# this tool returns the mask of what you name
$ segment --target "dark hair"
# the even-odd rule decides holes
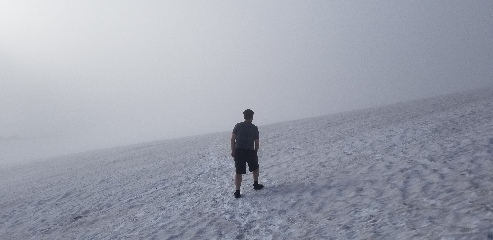
[[[247,109],[243,112],[244,116],[244,119],[252,119],[254,114],[254,113],[251,109]]]

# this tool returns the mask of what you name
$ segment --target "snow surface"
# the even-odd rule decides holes
[[[245,176],[242,188],[243,198],[233,199],[233,161],[229,154],[229,132],[128,146],[65,156],[39,162],[0,168],[0,239],[493,239],[493,89],[483,89],[417,101],[296,121],[260,126],[261,144],[259,155],[261,168],[261,182],[267,186],[261,191],[253,191],[251,175]]]

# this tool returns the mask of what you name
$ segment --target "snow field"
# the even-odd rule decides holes
[[[269,125],[259,126],[261,134],[259,155],[261,182],[267,186],[262,191],[253,191],[251,174],[244,175],[242,190],[243,198],[233,199],[234,185],[233,181],[234,165],[229,152],[230,132],[210,134],[195,137],[148,143],[70,155],[29,164],[0,168],[0,235],[2,239],[489,239],[493,238],[493,89],[483,89],[428,99],[375,108]]]

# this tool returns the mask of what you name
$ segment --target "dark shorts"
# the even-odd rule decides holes
[[[234,160],[235,162],[236,174],[246,174],[246,164],[248,164],[249,170],[251,173],[259,168],[258,159],[257,153],[253,150],[241,149],[236,149],[235,152]]]

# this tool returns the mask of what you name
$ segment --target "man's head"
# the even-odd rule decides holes
[[[253,118],[254,113],[251,109],[246,109],[243,113],[244,115],[244,119],[247,120],[252,120]]]

